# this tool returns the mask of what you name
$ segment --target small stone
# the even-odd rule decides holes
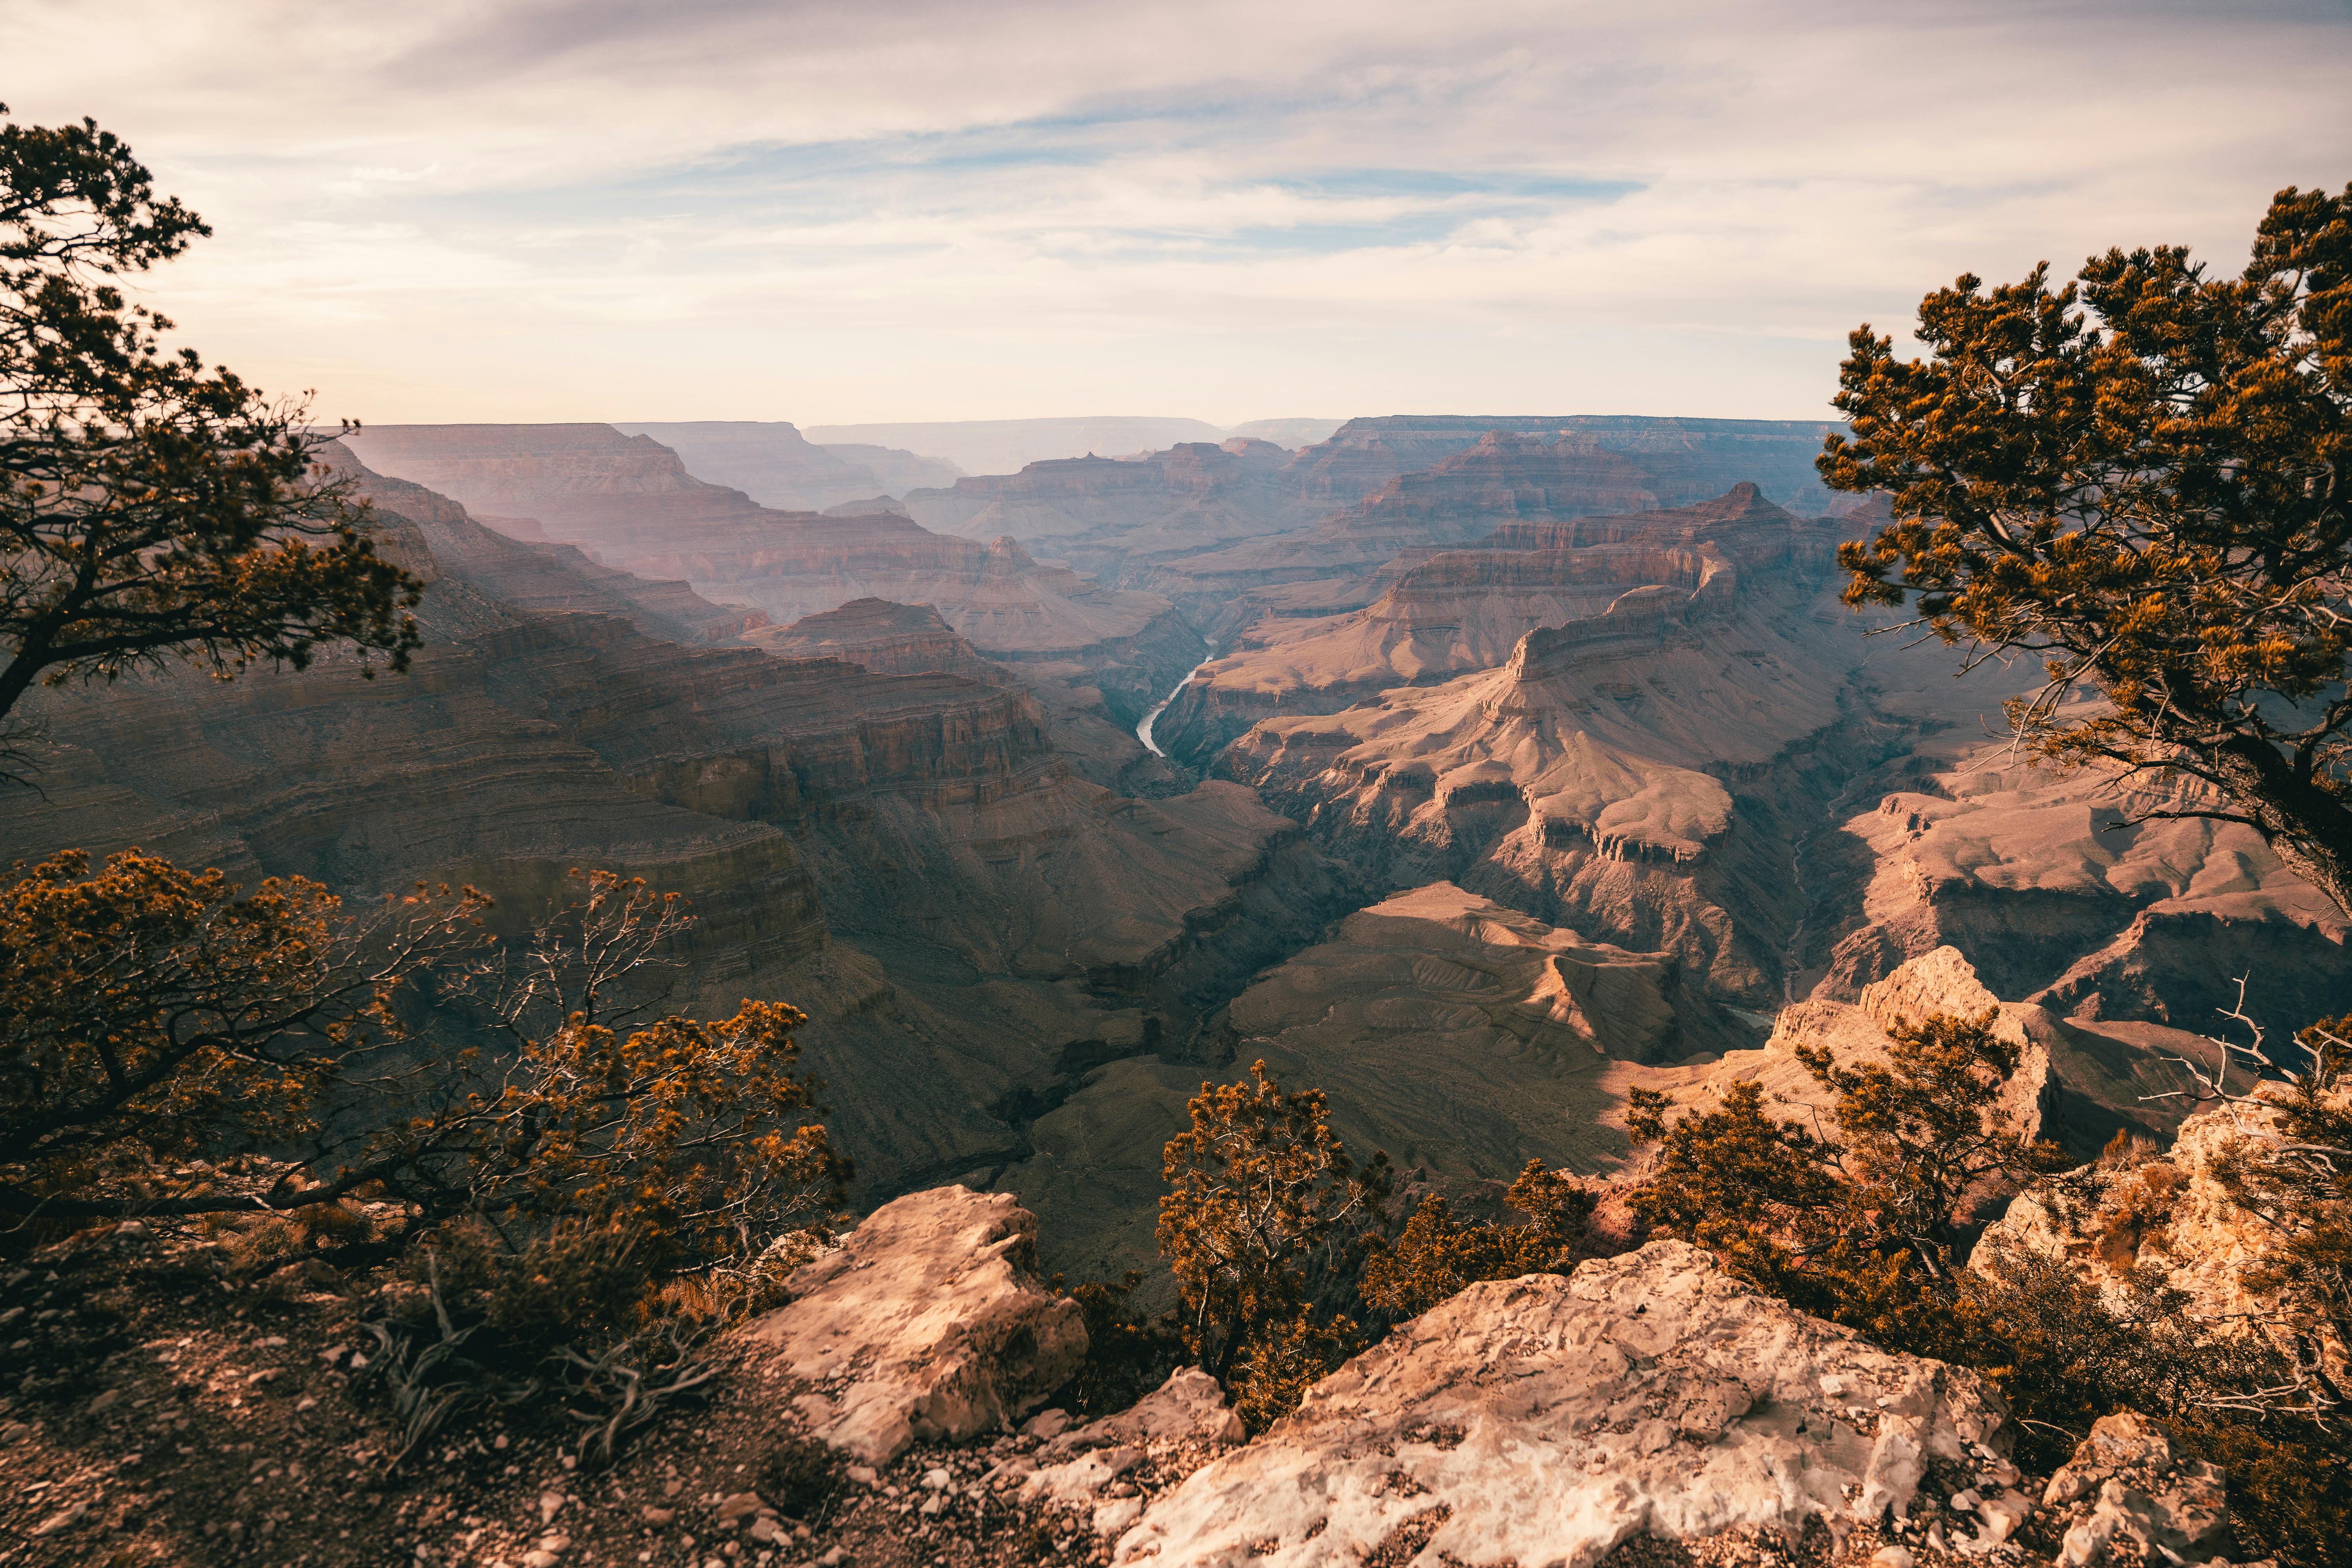
[[[750,1538],[755,1542],[764,1545],[789,1539],[789,1535],[776,1520],[761,1516],[755,1520],[749,1531]]]
[[[951,1472],[944,1468],[935,1468],[926,1472],[921,1480],[921,1484],[925,1489],[937,1491],[950,1485],[952,1479]]]
[[[314,1397],[306,1395],[298,1401],[295,1409],[298,1413],[307,1411],[317,1406],[319,1401]]]
[[[676,1499],[683,1489],[683,1481],[674,1477],[666,1482],[663,1490],[666,1499]]]
[[[96,1396],[88,1406],[89,1413],[94,1415],[101,1413],[114,1406],[120,1401],[120,1391],[115,1389],[108,1389]]]
[[[924,1516],[934,1517],[940,1513],[946,1506],[946,1499],[944,1494],[935,1492],[921,1504],[919,1510]]]
[[[1019,1429],[1021,1436],[1044,1439],[1051,1438],[1057,1436],[1070,1426],[1071,1418],[1066,1411],[1056,1408],[1042,1412],[1027,1420]]]
[[[846,1468],[846,1475],[853,1483],[870,1488],[875,1487],[878,1482],[878,1473],[874,1468],[862,1465],[852,1465]]]
[[[764,1505],[756,1493],[748,1491],[725,1496],[716,1505],[719,1521],[722,1526],[731,1526],[743,1519],[756,1514]]]
[[[641,1516],[646,1523],[657,1526],[670,1524],[676,1518],[675,1510],[648,1504],[641,1508]]]
[[[550,1524],[569,1500],[564,1495],[553,1491],[542,1491],[538,1500],[542,1526]]]
[[[30,1532],[33,1537],[43,1537],[70,1527],[80,1521],[88,1511],[88,1502],[77,1502],[69,1507],[53,1513],[39,1522]]]
[[[1915,1559],[1909,1551],[1900,1546],[1889,1545],[1879,1549],[1870,1559],[1871,1568],[1914,1568]]]
[[[320,1352],[320,1359],[331,1365],[338,1362],[350,1347],[343,1343],[338,1343]]]
[[[840,1568],[841,1564],[853,1561],[848,1552],[841,1546],[835,1546],[817,1560],[821,1568]]]

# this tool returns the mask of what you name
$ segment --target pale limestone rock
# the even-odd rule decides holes
[[[1637,1531],[1691,1541],[1742,1527],[1799,1531],[1815,1514],[1837,1528],[1908,1508],[1929,1458],[1972,1467],[1989,1489],[2010,1471],[2005,1405],[1976,1374],[1880,1349],[1731,1280],[1707,1255],[1675,1241],[1556,1275],[1474,1285],[1315,1385],[1296,1415],[1157,1499],[1118,1543],[1118,1561],[1204,1568],[1355,1563],[1409,1520],[1450,1509],[1422,1548],[1426,1559],[1585,1568]]]
[[[1237,1414],[1225,1405],[1223,1389],[1214,1377],[1197,1366],[1178,1369],[1161,1387],[1129,1408],[1055,1438],[1043,1452],[1051,1457],[1119,1444],[1164,1445],[1193,1441],[1236,1444],[1246,1440],[1246,1431]]]
[[[2272,1097],[2284,1090],[2263,1084],[2246,1100],[2205,1109],[2183,1121],[2169,1152],[2135,1163],[2095,1163],[2018,1196],[1980,1238],[1975,1257],[1986,1260],[2005,1252],[2074,1260],[2114,1308],[2123,1309],[2131,1295],[2127,1268],[2153,1269],[2166,1287],[2185,1294],[2189,1315],[2218,1324],[2256,1323],[2288,1342],[2287,1314],[2275,1293],[2250,1282],[2269,1261],[2280,1233],[2236,1204],[2215,1172],[2227,1157],[2280,1139],[2282,1114]],[[2352,1354],[2322,1327],[2315,1348],[2331,1375],[2341,1376]]]
[[[836,1250],[798,1270],[786,1284],[794,1300],[747,1325],[746,1337],[772,1348],[789,1376],[824,1387],[833,1404],[814,1432],[827,1444],[871,1462],[888,1462],[917,1438],[952,1441],[1005,1428],[1069,1376],[1084,1355],[1087,1339],[1076,1303],[1047,1293],[1033,1271],[1034,1219],[1007,1196],[950,1186],[902,1197],[870,1215]],[[812,1418],[825,1412],[796,1401]]]
[[[2058,1562],[2062,1568],[2089,1568],[2110,1562],[2204,1562],[2227,1555],[2233,1547],[2221,1472],[2211,1464],[2175,1459],[2166,1427],[2137,1413],[2124,1412],[2099,1419],[2066,1465],[2054,1474],[2044,1490],[2044,1505],[2068,1510],[2074,1518],[2063,1536]],[[2134,1550],[2118,1552],[2125,1542]]]

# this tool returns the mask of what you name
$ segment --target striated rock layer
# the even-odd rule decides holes
[[[906,499],[912,516],[939,531],[984,539],[1005,534],[1036,545],[1092,573],[1130,573],[1220,543],[1297,525],[1309,517],[1283,481],[1292,455],[1269,442],[1237,437],[1220,444],[1185,443],[1132,459],[1088,458],[1032,463],[1015,475],[960,479],[952,488],[912,491]]]
[[[885,512],[846,517],[769,510],[739,490],[698,480],[667,447],[602,426],[376,426],[352,438],[369,465],[440,489],[472,509],[538,518],[552,538],[575,542],[604,563],[653,578],[683,578],[707,597],[751,605],[782,624],[866,596],[935,605],[950,625],[991,658],[1072,662],[1083,668],[1129,724],[1196,660],[1197,637],[1162,597],[1105,587],[1064,567],[1041,565],[1007,538],[991,543],[935,534],[906,517]]]
[[[1809,593],[1828,576],[1839,528],[1826,521],[1804,521],[1764,500],[1754,485],[1742,483],[1717,499],[1689,508],[1539,522],[1506,522],[1463,550],[1396,555],[1394,580],[1375,603],[1335,616],[1268,616],[1242,633],[1232,651],[1195,671],[1154,729],[1166,750],[1200,766],[1261,717],[1336,712],[1395,686],[1433,683],[1510,661],[1525,636],[1545,627],[1528,655],[1544,668],[1566,667],[1666,613],[1690,624],[1723,613],[1743,595]]]

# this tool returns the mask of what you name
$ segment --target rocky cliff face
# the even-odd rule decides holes
[[[971,644],[950,628],[933,605],[898,604],[866,597],[782,626],[764,627],[745,635],[745,642],[783,658],[834,658],[878,674],[948,673],[993,684],[1010,684],[1007,670],[982,658]]]
[[[725,643],[769,622],[763,611],[710,603],[683,582],[656,582],[592,562],[574,546],[543,542],[537,520],[499,519],[500,528],[487,527],[456,502],[425,487],[370,471],[341,443],[330,443],[319,456],[331,469],[356,484],[356,493],[386,515],[413,524],[436,571],[446,571],[484,595],[519,611],[533,613],[589,612],[621,616],[651,637],[686,643]]]
[[[1755,502],[1779,492],[1819,509],[1819,486],[1792,480],[1795,453],[1817,451],[1822,426],[1765,426],[1703,437],[1681,426],[1720,422],[1467,421],[1428,419],[1349,422],[1325,446],[1298,453],[1284,474],[1293,496],[1330,503],[1328,513],[1308,527],[1168,561],[1140,579],[1227,634],[1260,615],[1329,614],[1359,607],[1378,597],[1422,552],[1472,542],[1506,529],[1692,505],[1746,482]],[[1538,547],[1538,538],[1503,536],[1501,548]],[[1553,547],[1602,541],[1569,534],[1549,541]],[[1758,466],[1744,471],[1727,466],[1743,457]],[[1359,481],[1365,489],[1341,499]]]
[[[1335,616],[1265,616],[1240,634],[1231,652],[1199,669],[1172,701],[1155,731],[1170,752],[1202,766],[1261,717],[1335,712],[1391,687],[1437,682],[1511,661],[1523,637],[1545,628],[1526,655],[1538,665],[1572,663],[1599,646],[1654,627],[1658,615],[1703,618],[1744,595],[1804,593],[1826,577],[1838,529],[1831,523],[1803,521],[1763,500],[1752,484],[1741,484],[1724,496],[1695,507],[1547,521],[1507,521],[1463,549],[1399,553],[1389,562],[1394,579],[1378,601]],[[1508,515],[1499,504],[1473,506],[1468,516]],[[1673,592],[1630,596],[1632,590],[1653,587]]]
[[[1928,736],[1899,760],[1858,779],[1818,847],[1818,884],[1833,891],[1809,935],[1803,962],[1826,994],[1848,994],[1910,955],[1946,942],[1961,949],[2005,994],[2030,998],[2063,1016],[2202,1026],[2236,997],[2236,977],[2252,975],[2248,1006],[2274,1031],[2288,1031],[2332,1009],[2352,987],[2352,960],[2341,911],[2282,867],[2250,827],[2200,818],[2126,824],[2126,818],[2156,809],[2209,809],[2219,804],[2192,784],[2032,769],[1969,724]]]
[[[1026,1121],[1075,1070],[1189,1032],[1297,926],[1312,929],[1342,894],[1317,855],[1247,792],[1228,784],[1156,804],[1121,797],[1077,774],[1043,706],[1020,684],[934,670],[881,674],[838,659],[679,646],[609,615],[521,613],[473,585],[521,573],[560,602],[606,593],[630,606],[656,595],[569,555],[490,535],[447,500],[375,480],[386,551],[428,574],[424,647],[410,676],[362,682],[344,660],[222,684],[176,674],[47,695],[43,787],[0,800],[0,841],[24,858],[75,844],[100,854],[134,844],[244,879],[296,872],[362,895],[424,880],[475,881],[520,920],[562,892],[567,869],[585,864],[632,871],[692,898],[701,921],[688,942],[698,1005],[730,1008],[747,994],[793,998],[813,1014],[809,1059],[833,1083],[835,1134],[857,1152],[862,1193],[883,1195],[928,1175],[992,1170],[1026,1152]],[[446,568],[425,545],[427,533],[465,546]],[[423,524],[390,513],[395,500],[426,515]]]
[[[825,443],[821,448],[848,464],[866,469],[877,478],[881,494],[901,499],[914,489],[950,486],[964,475],[956,463],[898,447],[861,442]]]

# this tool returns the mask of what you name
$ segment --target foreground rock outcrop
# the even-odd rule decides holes
[[[916,1440],[961,1441],[1005,1430],[1069,1378],[1085,1354],[1087,1338],[1076,1302],[1050,1294],[1035,1274],[1034,1219],[1008,1197],[951,1186],[899,1198],[866,1217],[838,1248],[801,1268],[786,1283],[793,1302],[754,1321],[742,1332],[771,1352],[785,1373],[814,1389],[794,1400],[814,1436],[870,1463],[888,1463]]]
[[[1655,1242],[1629,1256],[1581,1264],[1575,1273],[1474,1285],[1313,1386],[1297,1413],[1154,1501],[1118,1543],[1117,1561],[1222,1568],[1452,1561],[1586,1567],[1640,1533],[1688,1542],[1747,1529],[1797,1535],[1817,1518],[1837,1533],[1906,1515],[1924,1484],[1979,1495],[1979,1542],[2003,1542],[2030,1509],[2007,1455],[2013,1438],[2000,1398],[1976,1374],[1885,1351],[1728,1279],[1707,1256],[1677,1242]]]

